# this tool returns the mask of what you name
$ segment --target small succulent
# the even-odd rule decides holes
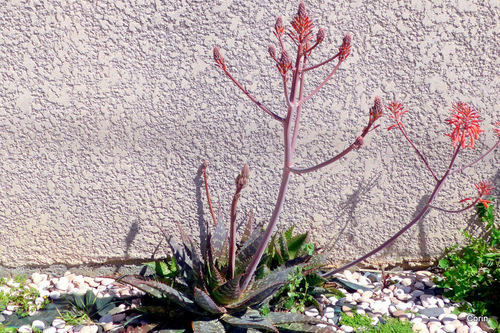
[[[257,271],[263,273],[255,276],[247,286],[241,281],[247,271],[256,251],[262,244],[263,233],[261,228],[254,228],[250,218],[243,231],[240,244],[230,245],[236,239],[231,228],[227,230],[224,221],[214,219],[214,231],[209,230],[205,241],[197,245],[185,234],[179,224],[181,245],[173,236],[164,233],[172,252],[173,257],[165,262],[147,264],[158,273],[151,279],[135,275],[123,276],[120,281],[138,288],[151,296],[151,300],[145,300],[140,311],[151,317],[155,315],[162,321],[191,323],[190,327],[181,327],[179,333],[185,330],[197,332],[218,332],[235,331],[239,329],[256,332],[263,330],[275,332],[283,331],[306,332],[331,332],[331,327],[319,327],[311,325],[318,323],[329,325],[327,322],[298,313],[269,312],[264,316],[257,308],[281,289],[295,270],[299,268],[306,272],[313,272],[324,264],[329,254],[325,253],[314,256],[302,249],[307,236],[292,237],[293,228],[284,234],[285,239],[276,239],[276,244],[281,243],[277,263],[267,270],[262,269],[266,264],[267,258],[271,264],[274,255],[268,253],[260,263]],[[236,179],[236,193],[233,199],[231,219],[231,226],[235,225],[235,206],[248,179],[248,169],[246,165]]]
[[[325,254],[316,256],[304,255],[302,262],[296,264],[289,267],[281,266],[263,277],[254,281],[245,289],[240,289],[240,280],[262,236],[261,230],[255,230],[240,248],[236,256],[235,275],[232,279],[227,277],[228,270],[227,249],[227,234],[223,220],[219,221],[213,235],[209,235],[206,249],[199,255],[196,246],[181,230],[182,246],[172,236],[168,239],[178,271],[175,278],[148,279],[138,276],[125,276],[119,280],[133,286],[160,300],[169,300],[192,315],[192,328],[194,332],[226,332],[226,327],[233,326],[249,329],[263,329],[279,333],[278,327],[289,329],[288,324],[296,331],[318,332],[329,331],[309,325],[313,323],[325,323],[320,320],[299,314],[271,312],[264,317],[255,308],[281,289],[297,266],[306,270],[320,267],[325,258]],[[154,307],[149,307],[148,311],[154,308],[164,315],[170,312]],[[174,311],[169,314],[173,316],[180,314]]]

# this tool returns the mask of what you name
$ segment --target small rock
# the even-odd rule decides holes
[[[112,315],[108,313],[108,314],[105,315],[99,319],[99,323],[111,323],[113,322]]]
[[[51,326],[49,327],[44,329],[43,332],[44,333],[56,333],[57,331],[56,327]]]
[[[59,291],[55,290],[51,292],[50,291],[49,296],[50,298],[55,300],[60,298],[61,297],[61,293]]]
[[[115,282],[115,280],[113,279],[107,278],[103,278],[100,282],[101,285],[103,286],[107,286]]]
[[[416,282],[414,285],[415,288],[421,290],[425,288],[424,284],[420,282]]]
[[[432,317],[437,318],[441,315],[444,314],[444,310],[441,308],[435,307],[431,307],[429,308],[421,309],[420,308],[419,313],[425,315],[430,318]]]
[[[59,329],[64,327],[66,324],[64,320],[57,318],[58,319],[54,319],[53,323],[52,321],[52,326],[54,326],[54,327]]]
[[[376,326],[379,322],[379,318],[375,316],[371,318],[371,324],[372,326]]]
[[[480,321],[479,323],[479,327],[484,331],[488,333],[496,331],[493,328],[488,325],[487,321]]]
[[[345,333],[349,333],[354,332],[354,328],[350,326],[344,325],[343,325],[339,328],[342,329]]]
[[[473,326],[469,328],[469,333],[483,333],[483,330],[478,326]]]
[[[409,278],[403,278],[405,279],[401,280],[400,284],[403,286],[408,287],[411,285],[412,285],[412,280]]]
[[[39,320],[36,320],[32,322],[32,327],[35,328],[40,329],[38,330],[43,330],[45,327],[46,326],[44,322]]]
[[[73,279],[72,283],[76,286],[78,286],[83,283],[84,283],[84,279],[82,275],[76,275]]]
[[[434,324],[428,325],[428,327],[429,333],[435,333],[440,329],[440,325],[436,323],[432,323]]]
[[[447,323],[446,325],[445,323],[443,330],[448,333],[456,332],[455,331],[455,326],[453,324],[449,323]]]
[[[456,333],[468,333],[469,329],[467,326],[461,326],[456,329]]]
[[[50,287],[51,283],[49,280],[42,280],[38,285],[39,290],[46,289]]]
[[[426,325],[422,323],[415,323],[412,327],[413,332],[420,333],[429,333],[429,331]]]
[[[92,325],[88,326],[85,326],[81,329],[80,333],[97,333],[98,329],[98,326],[96,325]]]
[[[32,328],[28,325],[24,325],[20,327],[19,326],[18,333],[30,333],[32,332]]]
[[[318,309],[314,308],[310,308],[312,309],[307,310],[304,312],[307,316],[314,317],[318,315],[319,313]]]
[[[324,315],[329,319],[330,319],[334,318],[335,314],[334,308],[331,307],[327,307],[324,311]]]
[[[463,312],[461,312],[457,317],[458,320],[466,320],[466,319],[468,315],[467,313]]]

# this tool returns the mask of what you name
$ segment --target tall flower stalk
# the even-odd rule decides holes
[[[307,12],[305,4],[301,1],[296,14],[291,23],[292,27],[286,34],[282,17],[277,18],[274,28],[274,34],[278,43],[279,57],[275,45],[269,46],[268,51],[270,56],[274,61],[282,82],[286,108],[286,115],[282,116],[266,107],[261,103],[236,80],[227,67],[225,60],[219,48],[216,46],[213,51],[214,60],[216,64],[225,74],[244,94],[269,116],[282,125],[284,141],[284,156],[282,176],[276,204],[264,233],[263,238],[241,281],[241,288],[245,289],[250,282],[260,261],[278,221],[284,203],[289,181],[291,174],[302,174],[317,170],[338,160],[354,149],[358,149],[363,145],[364,137],[377,126],[373,126],[376,120],[382,116],[383,110],[381,99],[377,97],[373,106],[369,111],[368,123],[357,138],[341,153],[315,166],[303,169],[292,167],[294,154],[296,146],[303,104],[313,97],[332,77],[350,54],[352,40],[349,34],[345,36],[337,54],[326,60],[317,64],[309,66],[308,61],[312,51],[325,40],[325,30],[320,27],[314,37],[313,32],[313,24]],[[304,87],[306,73],[325,65],[332,63],[335,59],[337,61],[332,70],[317,87],[307,94]],[[295,62],[290,57],[290,53],[285,42],[285,34],[295,47]],[[235,221],[232,213],[231,224],[234,225]]]
[[[479,139],[479,134],[484,131],[479,126],[480,121],[479,115],[473,108],[462,102],[458,102],[453,105],[451,117],[446,121],[452,128],[451,133],[445,135],[451,137],[453,149],[449,164],[444,174],[440,177],[438,177],[422,154],[408,136],[401,118],[409,110],[405,110],[402,104],[398,102],[391,102],[388,107],[392,114],[389,116],[394,119],[395,124],[389,127],[388,130],[398,128],[406,140],[408,141],[436,181],[435,186],[427,202],[414,219],[407,224],[393,236],[373,250],[359,258],[337,269],[330,271],[322,276],[329,277],[336,273],[340,272],[361,262],[380,251],[386,247],[420,220],[430,209],[434,209],[449,213],[458,213],[474,207],[478,202],[482,202],[487,208],[490,201],[483,199],[483,197],[489,195],[493,188],[489,182],[483,181],[475,184],[477,191],[476,199],[466,198],[459,202],[473,201],[465,207],[455,210],[444,209],[433,205],[433,203],[445,183],[447,177],[455,173],[461,172],[480,161],[494,150],[500,143],[500,129],[494,129],[499,137],[498,141],[485,153],[471,163],[462,167],[454,168],[455,162],[460,150],[468,148],[474,149],[475,140]],[[500,126],[500,122],[495,123]]]

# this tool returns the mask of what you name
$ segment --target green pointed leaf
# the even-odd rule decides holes
[[[292,226],[284,233],[287,243],[292,239],[292,237],[293,231],[295,226],[294,225],[290,225]]]
[[[318,268],[322,267],[326,265],[327,261],[331,254],[329,251],[327,251],[322,253],[314,255],[311,258],[307,263],[306,267],[309,269],[310,268]]]
[[[225,305],[229,304],[239,299],[242,293],[240,286],[240,281],[243,275],[241,274],[228,281],[216,288],[212,292],[212,296],[216,302],[220,304]]]
[[[199,321],[194,321],[192,324],[193,333],[225,333],[226,331],[224,328],[223,324],[218,320],[220,319],[214,319],[216,320],[207,321],[197,320]]]
[[[208,294],[201,290],[197,288],[195,288],[194,295],[194,299],[197,305],[202,308],[208,312],[212,314],[222,314],[227,312],[225,308],[223,307],[219,307],[212,299]]]
[[[227,323],[233,326],[244,328],[264,329],[279,333],[278,329],[265,318],[262,317],[258,311],[254,310],[249,310],[244,314],[239,317],[227,314],[222,316],[222,320]]]
[[[272,284],[267,286],[267,287],[255,290],[243,295],[239,301],[226,306],[228,308],[236,310],[243,309],[253,305],[259,304],[261,303],[271,296],[277,293],[284,283],[278,283]]]
[[[226,282],[226,280],[212,262],[211,268],[209,274],[210,274],[208,282],[209,287],[210,291],[218,287]]]
[[[306,276],[305,278],[307,283],[311,286],[321,286],[323,285],[328,281],[316,273],[312,273],[307,275]]]
[[[196,313],[200,313],[192,298],[185,294],[163,283],[156,281],[150,280],[146,280],[139,276],[135,276],[129,275],[121,278],[119,281],[126,283],[135,287],[157,298],[161,298],[166,297],[179,305],[186,310],[190,312]]]
[[[335,277],[330,281],[332,281],[341,285],[348,291],[353,291],[353,292],[359,289],[363,290],[364,291],[373,291],[373,288],[371,288],[358,284],[350,282],[346,280],[343,280],[337,277]]]
[[[174,238],[171,235],[168,239],[168,242],[172,250],[174,258],[176,263],[179,268],[180,278],[184,279],[184,282],[188,284],[192,284],[194,280],[193,271],[193,264],[191,259],[185,250],[183,246],[180,246]]]
[[[245,272],[259,246],[262,239],[263,235],[262,233],[258,234],[254,234],[242,247],[238,252],[235,260],[236,268],[235,274],[241,274]]]
[[[282,257],[284,262],[287,262],[290,258],[288,249],[288,245],[285,239],[285,236],[282,234],[279,239],[279,244]]]
[[[293,237],[289,240],[287,241],[288,245],[288,250],[290,258],[295,258],[298,254],[302,247],[306,241],[308,236],[308,235],[307,231],[306,233],[300,234]]]

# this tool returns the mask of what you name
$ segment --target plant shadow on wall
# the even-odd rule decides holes
[[[341,220],[341,219],[345,221],[342,226],[340,226],[333,236],[331,242],[325,245],[328,248],[333,249],[342,240],[343,236],[347,238],[347,242],[351,243],[354,241],[355,231],[350,231],[358,226],[358,222],[356,218],[356,209],[358,205],[363,199],[377,184],[381,174],[379,174],[369,178],[367,182],[363,180],[359,183],[358,187],[352,194],[348,195],[347,200],[339,205],[339,213],[335,216],[331,216],[331,222],[325,224],[325,228],[329,230],[333,230],[338,227],[334,224]],[[347,229],[349,234],[344,235]]]
[[[307,253],[291,255],[295,238],[291,234],[276,238],[275,229],[283,207],[290,177],[314,172],[341,159],[346,155],[361,148],[366,135],[377,127],[375,123],[383,114],[382,100],[377,97],[369,110],[366,125],[343,152],[317,165],[304,168],[296,167],[293,163],[303,105],[323,88],[350,54],[351,38],[349,34],[344,37],[337,54],[322,62],[310,66],[309,62],[312,51],[325,40],[325,31],[320,27],[313,36],[313,25],[303,2],[299,3],[298,11],[292,21],[292,27],[285,36],[285,27],[281,16],[275,21],[274,32],[280,51],[280,55],[272,44],[268,49],[269,55],[277,65],[278,79],[282,84],[286,111],[281,115],[264,106],[237,81],[231,73],[219,48],[214,47],[213,56],[217,67],[253,102],[273,121],[277,122],[283,129],[284,151],[282,177],[274,209],[264,230],[258,226],[254,226],[252,214],[247,221],[237,217],[238,201],[249,178],[249,167],[245,164],[235,182],[236,189],[231,203],[228,223],[216,215],[212,205],[206,176],[208,163],[204,163],[199,171],[204,180],[206,196],[212,222],[209,226],[200,218],[201,238],[196,242],[185,234],[178,222],[178,235],[168,234],[159,226],[168,242],[173,255],[169,260],[154,266],[166,274],[156,274],[155,280],[136,276],[125,276],[120,280],[147,292],[152,298],[141,307],[139,316],[149,316],[180,325],[184,330],[197,332],[256,331],[330,332],[333,324],[297,313],[285,313],[262,309],[267,300],[274,295],[291,279],[297,282],[301,276],[309,276],[326,263],[329,253]],[[454,165],[461,150],[473,147],[481,131],[477,112],[465,103],[458,102],[453,105],[451,118],[446,121],[453,129],[448,135],[452,140],[452,152],[449,165],[442,177],[438,175],[408,136],[401,118],[407,112],[401,103],[391,102],[388,107],[395,122],[389,129],[397,128],[415,151],[426,167],[435,182],[435,187],[422,208],[411,221],[392,237],[372,251],[340,268],[318,276],[318,281],[323,281],[337,272],[352,266],[381,251],[420,220],[431,209],[452,213],[462,212],[481,202],[486,205],[489,201],[482,197],[489,195],[492,188],[488,182],[483,181],[476,184],[477,197],[463,199],[472,203],[461,209],[453,210],[436,207],[433,203],[449,175],[460,172],[474,165],[495,149],[500,142],[500,129],[496,129],[499,139],[491,149],[469,164],[459,167]],[[309,93],[305,88],[305,77],[313,73],[316,68],[335,63],[335,66],[322,82]],[[270,246],[282,261],[278,267],[266,267]],[[294,62],[284,37],[289,37],[296,53]],[[238,224],[244,226],[238,243]],[[296,283],[288,288],[295,292],[301,283]],[[311,324],[321,323],[328,326],[320,328]],[[201,185],[200,192],[196,199],[201,201]]]

